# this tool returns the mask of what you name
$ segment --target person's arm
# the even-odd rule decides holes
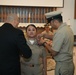
[[[42,57],[43,69],[43,75],[47,75],[47,55],[45,47],[43,47],[42,50]]]
[[[40,41],[43,45],[44,46],[45,46],[50,54],[50,56],[51,54],[53,58],[55,56],[59,53],[55,51],[51,48],[53,46],[49,45],[48,41],[47,43],[42,37],[40,40]]]
[[[40,33],[42,34],[38,34],[36,38],[38,42],[39,45],[42,45],[41,40],[40,42],[41,38],[51,40],[53,39],[53,35],[45,34]]]
[[[43,57],[43,71],[44,75],[47,75],[47,61],[46,57]]]
[[[46,43],[44,43],[44,45],[47,49],[49,51],[50,55],[52,55],[53,58],[55,56],[59,53],[55,51],[51,48],[51,46]]]
[[[17,46],[20,51],[25,58],[30,58],[32,54],[32,52],[29,46],[27,45],[26,40],[22,31],[19,31],[18,35],[16,39],[17,39],[16,44],[17,42]]]
[[[43,37],[51,40],[53,39],[53,35],[48,34],[44,34]]]

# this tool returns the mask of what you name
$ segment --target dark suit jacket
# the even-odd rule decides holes
[[[0,28],[0,75],[20,75],[20,60],[19,53],[21,53],[25,56],[24,57],[28,58],[31,57],[32,53],[29,47],[26,43],[26,41],[24,37],[24,35],[22,31],[13,27],[11,24],[7,23],[3,24]]]

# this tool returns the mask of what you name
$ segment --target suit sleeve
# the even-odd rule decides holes
[[[23,55],[25,58],[30,58],[32,54],[32,52],[29,46],[27,45],[26,40],[22,31],[21,30],[18,34],[17,41],[17,45],[20,51]]]

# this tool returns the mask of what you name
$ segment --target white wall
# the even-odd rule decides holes
[[[63,5],[63,0],[31,0],[33,1],[29,0],[12,0],[14,1],[10,0],[1,0],[0,3],[0,5],[8,5],[21,6],[40,6],[44,7],[42,6],[51,7],[55,7],[53,6],[58,7],[62,7]]]
[[[75,1],[73,0],[64,0],[64,6],[65,7],[56,9],[63,12],[62,14],[63,16],[63,21],[66,22],[67,22],[68,26],[69,24],[72,29],[74,33],[75,36],[76,34],[76,19],[74,19],[74,7]]]

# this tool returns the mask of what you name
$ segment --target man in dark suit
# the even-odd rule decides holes
[[[18,19],[17,15],[13,14],[9,15],[8,14],[6,22],[0,27],[0,75],[21,75],[20,70],[20,54],[22,53],[25,58],[30,58],[32,54],[32,53],[29,47],[26,43],[26,38],[25,40],[24,35],[22,31],[18,29],[17,29],[19,22],[19,17]]]

